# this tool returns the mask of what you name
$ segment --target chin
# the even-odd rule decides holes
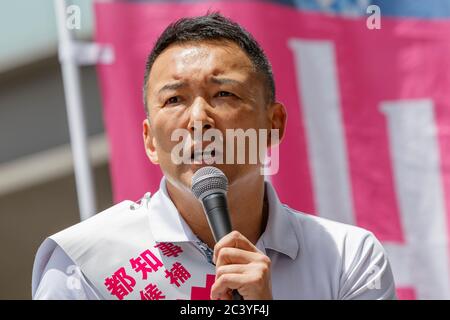
[[[251,180],[255,175],[259,175],[259,166],[253,168],[248,166],[242,165],[211,164],[202,163],[200,164],[193,164],[178,166],[172,172],[172,174],[164,170],[164,174],[169,181],[175,186],[180,189],[191,190],[192,178],[196,171],[203,167],[210,166],[216,167],[222,171],[227,177],[228,181],[228,185],[231,186],[237,183],[243,183],[250,178]]]

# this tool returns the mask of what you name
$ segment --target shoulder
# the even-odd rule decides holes
[[[139,231],[146,226],[145,222],[147,218],[148,201],[151,199],[148,193],[138,203],[127,200],[119,203],[87,219],[54,234],[48,237],[56,243],[75,261],[87,251],[96,247],[108,245],[109,247],[113,246],[115,242],[123,240],[123,236],[135,231]],[[43,244],[39,250],[43,249]]]
[[[75,271],[67,268],[72,268],[81,266],[95,256],[96,253],[105,251],[105,255],[109,255],[106,251],[116,250],[119,244],[118,242],[123,242],[123,236],[124,230],[136,231],[146,224],[141,222],[146,219],[146,204],[143,199],[138,203],[131,201],[124,201],[113,206],[101,212],[86,220],[76,224],[46,238],[37,250],[33,267],[32,287],[33,297],[35,296],[38,288],[50,283],[53,287],[58,288],[57,282],[63,285],[64,279],[67,278],[67,272]]]
[[[360,227],[335,221],[317,216],[301,212],[284,205],[285,210],[294,225],[298,235],[304,244],[316,248],[318,244],[329,244],[333,243],[340,250],[345,249],[343,246],[357,247],[368,242],[378,242],[372,232]]]
[[[33,271],[32,296],[33,300],[95,300],[99,300],[99,295],[89,282],[85,277],[82,272],[64,251],[63,249],[57,246],[50,246],[45,262],[40,271],[36,266]]]
[[[299,212],[285,206],[286,211],[294,225],[304,252],[311,260],[317,263],[324,263],[336,272],[339,289],[338,299],[395,299],[395,286],[392,272],[385,249],[373,233],[363,228]]]
[[[124,230],[136,228],[136,226],[141,226],[146,218],[148,203],[150,199],[150,195],[148,192],[140,201],[134,202],[129,200],[123,201],[85,220],[67,228],[49,237],[65,249],[69,247],[87,247],[105,241],[113,241],[120,238],[116,235],[123,233]]]
[[[69,227],[51,236],[54,240],[76,232],[80,232],[84,233],[88,232],[92,232],[91,235],[95,236],[96,232],[93,231],[98,231],[107,226],[113,226],[119,220],[128,219],[134,216],[128,213],[132,213],[135,203],[127,200],[119,203],[87,219]]]

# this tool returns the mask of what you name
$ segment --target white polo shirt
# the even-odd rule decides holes
[[[266,186],[269,209],[268,221],[265,231],[255,245],[271,259],[271,270],[272,292],[274,299],[396,299],[395,288],[392,273],[385,250],[372,233],[361,228],[336,222],[296,211],[281,203],[272,185],[266,181]],[[56,245],[44,260],[40,258],[36,259],[33,270],[33,299],[104,299],[80,269],[72,268],[76,264],[63,249]],[[203,246],[176,209],[167,192],[165,179],[163,177],[159,191],[151,198],[152,204],[148,210],[150,228],[153,238],[158,242],[189,242],[196,246]],[[45,241],[44,246],[49,246]]]

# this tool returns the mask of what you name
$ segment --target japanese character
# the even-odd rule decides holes
[[[145,287],[145,290],[140,290],[141,300],[160,300],[165,298],[165,296],[157,287],[157,286],[151,283]]]
[[[178,246],[173,244],[173,243],[162,242],[155,245],[155,248],[159,248],[162,252],[162,254],[168,257],[172,257],[170,256],[176,257],[181,253],[184,251]]]
[[[125,268],[122,267],[116,271],[112,276],[105,279],[105,285],[112,295],[115,295],[119,300],[123,300],[124,297],[133,291],[133,287],[135,286],[136,282],[134,278],[126,274]]]
[[[170,278],[170,284],[174,284],[178,287],[181,287],[180,286],[179,282],[183,283],[191,277],[191,275],[179,262],[175,262],[177,263],[174,263],[170,271],[166,270],[165,272],[166,274],[165,278]]]
[[[156,271],[161,267],[163,266],[162,262],[149,250],[147,248],[147,250],[141,253],[139,257],[130,259],[130,262],[133,269],[137,272],[142,272],[143,276],[142,277],[143,281],[147,279],[147,274],[150,272]]]

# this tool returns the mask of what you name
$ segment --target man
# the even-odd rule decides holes
[[[229,129],[276,130],[283,138],[286,122],[285,106],[275,100],[275,87],[270,65],[262,50],[251,36],[238,25],[218,14],[210,14],[201,17],[182,19],[169,26],[159,38],[148,58],[144,84],[144,100],[147,116],[143,123],[143,135],[146,153],[153,164],[159,164],[164,174],[159,191],[151,197],[146,196],[137,204],[125,201],[85,221],[48,238],[38,251],[33,272],[33,298],[39,299],[231,299],[233,289],[246,299],[395,299],[395,290],[392,273],[384,250],[373,234],[363,229],[300,213],[281,204],[274,189],[261,173],[262,161],[254,163],[216,162],[215,166],[224,172],[229,181],[228,200],[230,216],[234,231],[215,243],[201,204],[191,192],[191,177],[206,161],[175,162],[173,151],[180,143],[172,136],[175,130],[183,129],[187,134],[189,161],[206,155],[207,144],[190,138],[198,131],[203,133],[213,129],[223,134]],[[262,145],[270,146],[276,144],[276,139],[269,134]],[[230,153],[229,145],[225,145],[221,156]]]

